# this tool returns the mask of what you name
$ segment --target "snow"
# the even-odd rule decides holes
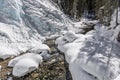
[[[22,55],[11,60],[8,65],[9,67],[13,67],[12,75],[13,74],[15,76],[20,77],[26,75],[26,74],[31,72],[38,68],[39,64],[41,64],[43,60],[42,56],[40,54],[32,53],[27,53],[23,55]]]
[[[0,64],[0,72],[2,70],[2,66]]]
[[[42,61],[43,60],[48,60],[50,57],[49,53],[51,52],[49,47],[42,43],[46,40],[45,36],[49,36],[52,38],[56,38],[57,36],[51,36],[53,33],[55,35],[59,35],[61,30],[64,30],[73,29],[73,25],[74,25],[70,19],[61,11],[60,11],[59,7],[50,0],[33,0],[35,1],[27,0],[0,0],[0,47],[1,45],[0,52],[0,58],[5,59],[15,56],[17,58],[12,59],[9,63],[8,66],[13,67],[12,75],[20,77],[23,76],[32,71],[35,70]],[[23,53],[27,53],[23,55],[20,54]]]
[[[74,32],[70,31],[68,32],[64,35],[64,39],[69,42],[71,42],[78,38],[79,37],[75,35]]]
[[[30,49],[33,48],[33,47],[38,45],[42,43],[43,38],[37,33],[27,33],[31,30],[29,28],[22,26],[24,27],[17,27],[16,25],[12,25],[3,23],[0,22],[0,47],[1,45],[0,54],[0,58],[1,58],[5,59],[12,56],[16,56],[20,54],[21,53],[25,52]]]
[[[1,59],[5,59],[10,57],[15,56],[19,54],[18,51],[14,50],[16,49],[9,48],[5,49],[7,48],[5,46],[1,46],[0,51],[0,57]]]
[[[46,39],[51,40],[49,39],[53,40],[52,39],[54,40],[59,37],[61,36],[59,35],[50,35],[52,36],[47,36]]]
[[[104,80],[102,79],[108,80],[112,80],[116,78],[116,77],[120,75],[119,73],[120,69],[119,67],[120,63],[120,56],[118,52],[120,52],[119,48],[120,46],[113,42],[101,36],[94,35],[98,33],[91,34],[94,32],[91,32],[86,35],[81,34],[77,34],[73,33],[72,35],[64,36],[61,37],[56,40],[57,48],[62,52],[64,52],[66,60],[69,64],[69,68],[72,75],[73,80],[80,80],[78,79],[85,80]],[[112,54],[110,58],[110,62],[108,62],[109,60],[109,56],[111,51],[111,47],[112,45],[114,46],[112,50]],[[73,37],[70,36],[80,36],[71,42],[71,39]],[[68,39],[66,42],[66,37],[70,37]],[[65,35],[69,33],[68,31]],[[83,76],[84,74],[84,78]]]
[[[28,52],[35,53],[41,53],[42,51],[46,51],[50,52],[50,48],[46,45],[44,44],[40,44],[35,46],[29,50],[28,51]]]
[[[120,75],[115,79],[113,80],[120,80]]]
[[[120,21],[120,16],[119,18],[120,14],[120,10],[118,7],[119,12],[118,10],[118,22],[117,20],[118,24],[117,26],[116,23],[116,8],[113,14],[112,15],[111,19],[110,26],[105,26],[102,24],[97,24],[95,27],[95,29],[99,35],[107,38],[108,39],[117,43],[117,39],[116,41],[119,31],[120,31],[120,23],[119,25]]]

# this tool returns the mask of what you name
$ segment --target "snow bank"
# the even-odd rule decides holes
[[[26,74],[31,72],[38,68],[39,64],[41,64],[43,60],[42,56],[40,54],[32,53],[29,53],[25,54],[21,56],[15,58],[10,61],[8,65],[9,67],[13,67],[12,75],[13,74],[15,76],[20,77],[26,75]]]
[[[113,80],[118,76],[120,75],[119,73],[120,69],[119,67],[120,65],[120,54],[119,56],[120,49],[119,51],[120,46],[117,44],[101,36],[96,35],[96,34],[93,30],[92,32],[85,35],[79,34],[71,33],[73,35],[68,35],[70,32],[66,32],[68,33],[64,34],[68,36],[65,36],[59,37],[56,41],[57,46],[59,50],[65,53],[65,56],[66,60],[69,64],[69,68],[73,78],[73,80],[80,80],[78,79],[85,80]],[[71,40],[73,37],[70,36],[79,36],[75,39]],[[68,37],[67,39],[65,38]]]
[[[13,56],[17,56],[19,53],[17,50],[10,48],[5,49],[7,48],[3,46],[1,46],[0,49],[0,57],[1,59],[5,59]]]
[[[0,58],[5,59],[11,56],[15,56],[20,54],[21,53],[25,52],[30,49],[35,48],[33,47],[38,46],[42,44],[42,42],[43,38],[37,33],[28,32],[31,31],[30,29],[24,26],[20,27],[16,26],[17,25],[13,25],[2,23],[0,21],[0,47],[1,45],[0,52]]]

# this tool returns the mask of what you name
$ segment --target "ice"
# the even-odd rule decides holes
[[[46,36],[53,34],[59,34],[60,31],[63,30],[71,29],[73,24],[72,24],[71,20],[66,17],[62,11],[60,11],[60,9],[54,4],[53,3],[51,0],[35,0],[34,2],[30,0],[22,0],[23,4],[24,9],[23,7],[23,9],[26,14],[25,24],[28,24],[26,23],[27,21],[32,24],[29,24],[33,26],[33,28],[34,28],[42,35],[48,35]]]
[[[22,4],[21,0],[16,0],[18,1],[14,0],[1,0],[0,3],[0,21],[2,22],[6,22],[15,24],[18,23],[16,24],[21,23],[22,19],[21,21],[21,17],[24,13],[22,9]]]

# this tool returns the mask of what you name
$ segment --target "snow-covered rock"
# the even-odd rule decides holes
[[[48,51],[42,51],[41,55],[43,58],[43,60],[48,60],[51,56]]]
[[[64,39],[69,42],[71,42],[78,38],[77,34],[76,36],[74,32],[70,31],[68,32],[64,35]]]
[[[27,51],[31,53],[36,53],[41,55],[42,56],[44,60],[48,60],[50,58],[50,54],[48,54],[52,52],[51,51],[49,47],[45,44],[40,44],[35,46],[29,50]]]
[[[23,55],[22,55],[11,60],[8,65],[9,67],[13,67],[12,75],[13,74],[15,76],[20,77],[26,75],[26,74],[31,72],[38,68],[39,64],[41,64],[43,60],[42,56],[40,54],[32,53],[27,53]]]
[[[44,44],[41,44],[37,45],[30,49],[29,52],[34,53],[38,53],[39,54],[43,52],[41,51],[46,51],[50,52],[50,48],[46,45]]]
[[[72,42],[69,42],[64,39],[67,36],[63,36],[57,39],[56,42],[57,46],[59,50],[65,53],[65,56],[66,60],[69,64],[69,68],[73,78],[73,80],[80,80],[78,79],[85,80],[113,80],[118,76],[120,75],[119,70],[120,72],[120,67],[119,69],[120,63],[120,54],[119,56],[120,48],[119,50],[120,46],[119,45],[101,36],[95,36],[95,33],[90,33],[86,35],[78,34],[73,34],[77,36],[79,35],[79,37]],[[68,37],[71,38],[73,37]]]

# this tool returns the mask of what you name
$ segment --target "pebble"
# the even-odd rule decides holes
[[[49,63],[50,64],[52,64],[56,62],[56,59],[52,59]]]
[[[33,73],[35,74],[32,74],[30,75],[34,78],[36,78],[40,75],[37,73]]]

